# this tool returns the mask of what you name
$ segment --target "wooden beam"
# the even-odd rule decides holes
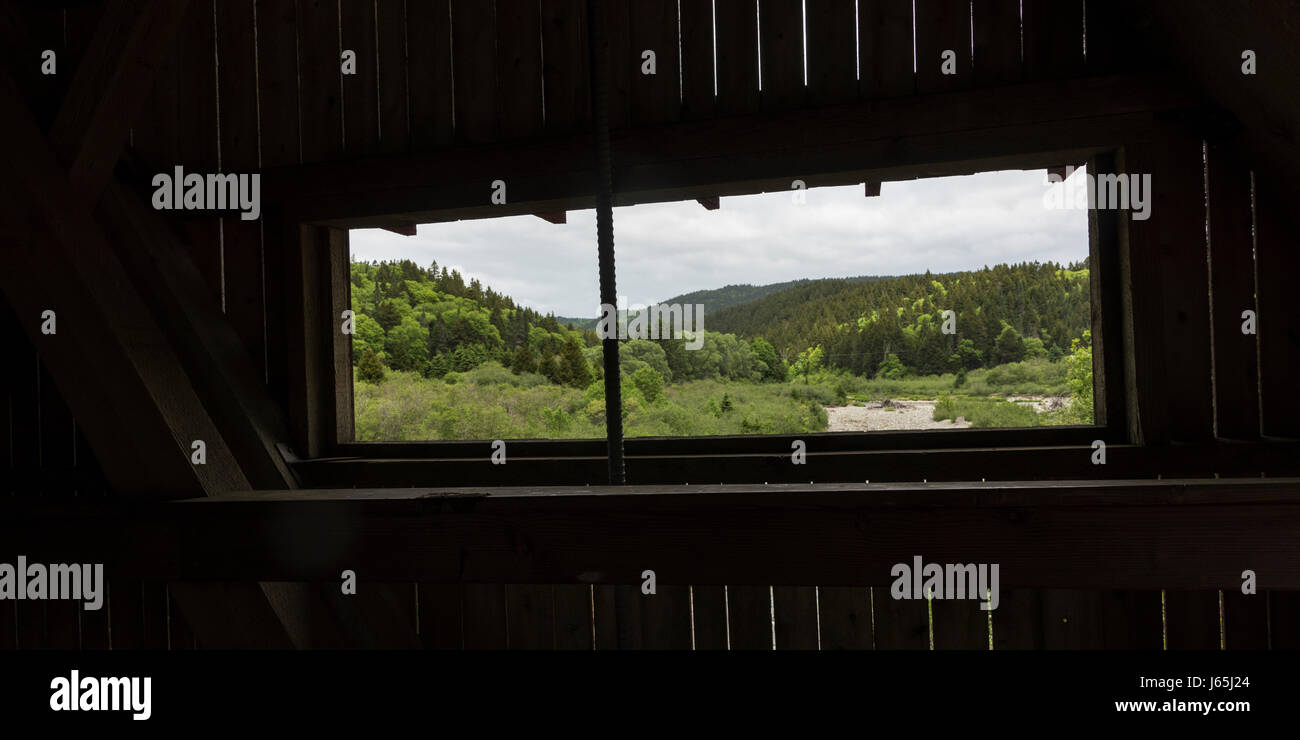
[[[570,488],[343,490],[259,492],[127,508],[57,505],[37,498],[0,502],[0,536],[29,556],[104,562],[115,573],[184,580],[280,580],[336,582],[340,568],[363,562],[371,579],[433,583],[637,583],[643,568],[654,566],[660,586],[743,584],[855,586],[888,584],[893,564],[921,555],[931,562],[998,563],[1003,587],[1219,589],[1238,586],[1243,568],[1256,569],[1265,588],[1300,588],[1300,560],[1294,551],[1294,532],[1300,524],[1300,478],[1257,479],[1093,481],[1001,483],[574,487]]]
[[[76,201],[94,203],[111,176],[112,170],[127,139],[129,130],[150,90],[154,71],[163,55],[171,48],[171,42],[185,12],[187,0],[113,0],[107,3],[98,27],[82,60],[50,132],[51,143],[66,168]]]
[[[380,227],[384,230],[400,235],[407,236],[417,236],[417,225],[413,223],[409,224],[405,224],[384,226]]]
[[[720,207],[720,197],[706,197],[704,198],[698,198],[696,203],[698,203],[707,210],[718,210]]]
[[[868,181],[864,183],[865,197],[878,197],[881,192],[881,185],[883,184],[878,181]]]
[[[1122,76],[944,93],[864,103],[668,124],[652,131],[631,129],[613,133],[617,205],[788,189],[793,179],[802,179],[809,187],[972,173],[983,169],[1056,165],[1063,161],[1079,161],[1155,124],[1154,111],[1196,107],[1196,99],[1171,88],[1153,88]],[[437,157],[393,158],[272,169],[264,177],[264,196],[267,201],[290,202],[309,220],[351,227],[387,224],[398,218],[426,222],[588,208],[594,203],[595,177],[590,161],[590,136],[577,136],[480,148],[466,147],[441,152]],[[490,204],[491,182],[497,178],[508,182],[510,199],[507,205]],[[795,142],[774,150],[772,141]],[[1075,105],[1059,106],[1060,99],[1071,99]]]
[[[1121,444],[1107,445],[1105,466],[1092,464],[1092,445],[934,450],[818,451],[816,438],[805,438],[810,445],[806,465],[791,466],[788,445],[785,452],[718,454],[699,450],[684,454],[639,454],[629,445],[626,464],[628,481],[637,484],[709,484],[722,481],[751,483],[836,482],[871,481],[888,482],[987,480],[1065,480],[1077,478],[1115,479],[1178,476],[1300,475],[1300,449],[1293,444],[1144,447]],[[486,442],[478,442],[478,458],[319,459],[298,461],[293,466],[303,487],[327,488],[346,484],[365,487],[426,485],[433,480],[440,486],[584,485],[600,483],[605,459],[603,452],[589,456],[522,456],[513,441],[510,465],[491,465]],[[689,440],[703,447],[708,439]],[[967,432],[950,432],[958,438]]]
[[[4,269],[0,269],[0,285],[64,395],[116,494],[127,499],[146,500],[160,497],[214,494],[246,487],[248,480],[218,428],[204,408],[181,363],[103,233],[81,204],[85,194],[70,183],[8,75],[0,72],[0,137],[6,141],[0,159],[15,176],[0,183],[0,232],[5,236]],[[264,630],[253,630],[253,624],[219,620],[204,638],[205,645],[288,647],[302,642],[287,614],[276,610],[278,618],[263,623]],[[193,611],[206,613],[224,606],[246,615],[268,608],[266,592],[255,583],[245,583],[219,594],[205,589],[196,590],[190,605]],[[39,319],[44,310],[55,310],[59,328],[56,334],[41,333]],[[192,442],[202,440],[207,450],[204,464],[192,463]]]
[[[543,213],[534,214],[538,217],[550,223],[559,225],[567,223],[567,211],[557,211],[559,212]]]

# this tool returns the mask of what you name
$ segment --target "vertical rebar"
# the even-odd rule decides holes
[[[603,312],[607,306],[617,309],[612,211],[612,168],[607,105],[608,55],[603,15],[600,7],[603,0],[588,0],[588,34],[596,162],[596,216],[600,298]],[[608,477],[610,485],[622,485],[625,480],[619,350],[617,331],[614,336],[602,338],[608,457]]]

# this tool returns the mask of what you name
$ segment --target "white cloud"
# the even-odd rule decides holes
[[[805,278],[945,272],[1032,260],[1066,262],[1082,260],[1088,253],[1087,211],[1045,209],[1043,171],[1005,171],[970,176],[883,183],[881,196],[866,198],[861,186],[809,189],[805,205],[794,205],[788,192],[722,198],[720,211],[708,211],[694,202],[637,205],[615,209],[614,223],[618,292],[635,304],[662,300],[687,292],[739,283],[763,284]],[[425,266],[435,260],[538,310],[564,316],[591,316],[599,313],[594,211],[569,212],[567,225],[554,225],[532,216],[421,225],[415,238],[378,230],[356,230],[351,237],[353,257],[361,260],[410,259]]]

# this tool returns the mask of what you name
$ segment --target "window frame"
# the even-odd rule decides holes
[[[724,435],[709,437],[631,437],[623,440],[627,456],[686,455],[788,454],[795,439],[816,439],[814,449],[825,452],[932,451],[1000,447],[1033,448],[1087,445],[1100,438],[1110,445],[1132,442],[1126,411],[1122,316],[1125,297],[1120,265],[1125,220],[1115,210],[1088,210],[1095,409],[1095,425],[994,429],[821,432],[810,435]],[[298,290],[290,290],[290,301],[304,303],[299,319],[305,335],[312,335],[312,328],[330,327],[329,335],[319,332],[314,342],[308,337],[298,354],[307,360],[295,379],[303,383],[300,403],[290,405],[298,444],[294,451],[300,458],[488,460],[490,440],[446,441],[355,441],[351,365],[351,337],[341,332],[341,312],[350,309],[349,229],[374,227],[371,219],[287,218],[296,228],[291,266],[303,268]],[[508,439],[512,457],[555,458],[603,457],[607,445],[605,439]],[[421,223],[551,211],[526,202],[495,209],[447,209],[440,220],[437,211],[421,213]],[[1079,151],[1062,152],[1059,159],[1040,153],[1002,159],[993,169],[1041,169],[1049,161],[1079,162]],[[1120,147],[1093,150],[1087,160],[1090,175],[1116,171]],[[697,187],[660,190],[650,196],[616,205],[695,199]],[[828,173],[807,178],[811,187],[863,182],[861,173]],[[940,167],[942,176],[993,171],[987,163],[973,162]],[[771,190],[770,180],[729,184],[728,195],[753,194]],[[321,321],[319,314],[327,310],[333,321]]]

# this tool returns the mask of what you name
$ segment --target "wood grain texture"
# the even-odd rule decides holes
[[[972,8],[973,62],[974,77],[977,84],[984,85],[1008,84],[1021,79],[1021,33],[1019,0],[974,0]]]
[[[446,0],[431,0],[427,2],[407,2],[408,93],[411,143],[415,151],[427,151],[444,146],[452,141],[455,129],[452,66],[452,32],[450,3]]]
[[[759,109],[758,17],[755,3],[750,0],[715,0],[716,67],[717,85],[716,110],[720,116],[751,112]]]
[[[1136,404],[1139,429],[1133,437],[1149,444],[1204,441],[1213,435],[1208,262],[1201,140],[1171,131],[1163,141],[1136,144],[1125,149],[1125,172],[1150,180],[1150,190],[1146,197],[1149,216],[1146,220],[1128,219],[1127,260],[1132,322],[1132,352],[1126,356],[1134,363],[1130,404]]]
[[[1258,318],[1250,173],[1239,154],[1221,144],[1209,144],[1207,163],[1208,176],[1209,226],[1215,406],[1215,433],[1218,438],[1245,440],[1257,439],[1260,431],[1258,333],[1243,333],[1244,312],[1250,311]]]
[[[777,110],[798,107],[804,101],[804,61],[802,3],[798,0],[759,0],[760,63],[761,67],[761,101],[763,110]]]
[[[636,127],[677,120],[681,112],[678,20],[676,0],[641,0],[630,4],[630,46],[636,67],[630,74],[630,123]],[[645,74],[644,57],[646,51],[655,52],[655,74]]]
[[[971,55],[971,13],[969,0],[915,0],[916,88],[918,94],[971,87],[974,83]]]
[[[858,13],[859,18],[860,90],[864,99],[904,96],[915,93],[913,26],[913,9],[911,0],[879,0],[878,2],[860,3]]]
[[[873,650],[871,589],[867,587],[819,587],[819,605],[820,650]]]

